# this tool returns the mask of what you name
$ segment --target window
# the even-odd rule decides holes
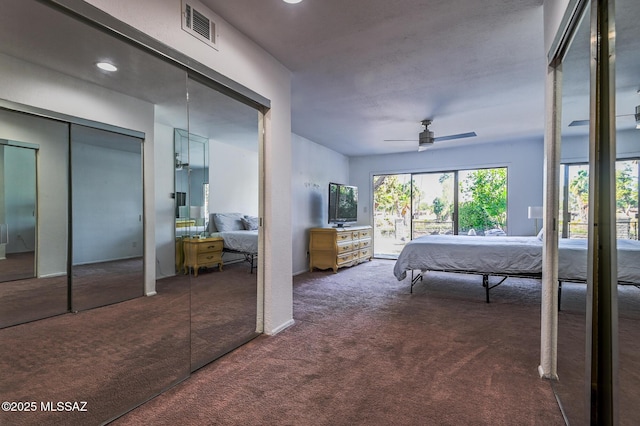
[[[562,238],[587,238],[589,206],[589,169],[588,164],[562,164],[561,171],[563,178],[561,192],[560,211]],[[618,239],[638,239],[638,189],[640,184],[638,159],[629,159],[616,161],[616,233]]]
[[[442,234],[486,235],[506,234],[507,200],[507,168],[492,168],[480,169],[409,174],[377,175],[373,176],[374,216],[374,256],[396,258],[406,243],[411,239],[425,235]]]

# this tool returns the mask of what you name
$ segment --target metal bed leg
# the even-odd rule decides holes
[[[482,278],[483,281],[482,282],[483,287],[485,287],[486,297],[486,303],[490,303],[490,294],[489,279],[488,275],[483,275]]]
[[[414,285],[419,281],[422,281],[423,273],[422,275],[422,271],[418,276],[414,277],[414,270],[411,270],[411,274],[412,278],[411,279],[410,294],[412,294]]]
[[[562,289],[562,281],[559,281],[558,284],[558,310],[560,313],[561,309],[561,305]]]
[[[505,282],[508,277],[509,276],[502,276],[501,280],[499,282],[495,283],[491,286],[489,280],[489,275],[484,274],[483,277],[483,281],[482,285],[485,287],[486,295],[486,303],[490,303],[490,290],[500,285]]]

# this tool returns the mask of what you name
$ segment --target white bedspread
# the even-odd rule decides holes
[[[536,275],[542,272],[542,242],[536,237],[497,237],[434,235],[428,235],[413,240],[404,247],[394,267],[394,274],[398,280],[403,280],[409,270],[428,270],[470,272],[482,274],[509,274]],[[569,280],[586,281],[587,269],[587,241],[578,239],[559,239],[559,280]],[[640,283],[640,242],[636,240],[618,240],[618,281]]]
[[[405,279],[407,270],[423,270],[458,271],[484,273],[535,274],[541,273],[542,251],[542,242],[535,237],[494,237],[472,236],[432,235],[428,235],[414,239],[405,245],[394,267],[394,274],[398,280]]]
[[[558,271],[559,279],[569,281],[573,280],[586,281],[588,252],[587,240],[583,239],[560,239],[559,244],[559,262]],[[640,284],[640,241],[624,239],[617,240],[618,274],[618,281],[620,281]]]
[[[224,238],[224,248],[241,252],[254,254],[258,254],[258,230],[243,230],[239,231],[233,231],[217,232],[211,233],[211,236],[220,237]]]

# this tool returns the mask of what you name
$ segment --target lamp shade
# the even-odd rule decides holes
[[[541,206],[529,206],[528,209],[528,218],[531,219],[539,219],[543,218],[543,207]]]
[[[204,207],[202,206],[190,206],[189,208],[190,214],[190,218],[203,218],[204,216]]]

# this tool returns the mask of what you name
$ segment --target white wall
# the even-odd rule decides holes
[[[72,178],[73,250],[72,264],[77,265],[143,256],[143,210],[142,165],[140,141],[133,138],[122,137],[137,145],[140,152],[133,152],[87,143],[83,140],[83,132],[76,132],[72,131]]]
[[[350,184],[349,175],[349,161],[347,157],[293,133],[292,138],[292,181],[291,185],[292,203],[292,224],[293,272],[296,274],[308,271],[308,259],[307,255],[309,242],[308,229],[312,227],[328,226],[328,183],[332,182]]]
[[[372,225],[372,179],[374,174],[385,174],[415,172],[430,172],[506,166],[508,170],[508,205],[507,228],[509,235],[535,235],[535,225],[533,220],[528,219],[528,206],[541,206],[543,197],[543,143],[541,139],[513,143],[487,144],[477,145],[469,144],[462,147],[434,147],[426,151],[388,155],[354,157],[350,159],[350,183],[359,187],[359,224]]]
[[[561,162],[568,163],[588,162],[589,158],[589,143],[588,136],[582,136],[584,137],[563,138],[561,144]],[[640,132],[636,129],[628,129],[630,130],[616,132],[616,155],[618,159],[629,158],[635,158],[640,157]]]
[[[221,19],[217,19],[219,35],[219,50],[214,50],[182,30],[180,23],[180,0],[87,0],[92,4],[109,14],[187,55],[231,79],[258,93],[271,101],[271,108],[265,118],[264,171],[265,186],[264,190],[265,254],[263,261],[264,281],[264,328],[266,333],[274,333],[293,323],[291,224],[291,192],[281,190],[291,186],[291,97],[290,72],[262,49]]]
[[[210,156],[209,176],[210,188],[210,213],[237,212],[254,216],[258,216],[259,172],[259,165],[258,152],[237,147],[230,144],[210,140],[209,146]]]

